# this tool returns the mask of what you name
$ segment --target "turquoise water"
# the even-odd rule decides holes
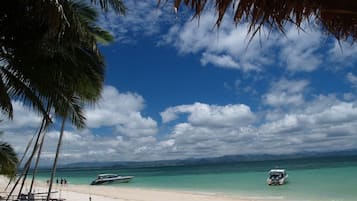
[[[219,193],[230,195],[237,195],[243,197],[267,197],[279,200],[344,201],[357,201],[357,157],[340,157],[338,158],[324,158],[304,159],[277,161],[247,162],[223,164],[192,166],[158,167],[132,168],[102,168],[92,169],[88,168],[74,169],[62,169],[58,170],[57,175],[59,178],[63,177],[73,184],[88,184],[100,173],[115,173],[125,175],[134,175],[135,177],[132,182],[125,184],[111,184],[111,186],[148,188],[171,189],[200,192]],[[279,167],[287,169],[289,176],[289,180],[288,184],[280,186],[268,186],[266,183],[268,169]],[[45,180],[50,176],[48,171],[42,170],[39,175],[41,179]]]

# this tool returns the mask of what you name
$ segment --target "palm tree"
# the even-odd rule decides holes
[[[16,174],[16,169],[18,161],[17,155],[11,146],[5,142],[0,141],[0,175],[5,175],[11,178],[13,178]],[[2,134],[0,131],[0,135]]]
[[[246,22],[250,24],[249,32],[252,32],[252,38],[264,25],[271,29],[277,29],[284,33],[285,24],[290,23],[295,24],[297,28],[301,28],[301,23],[305,21],[312,23],[316,20],[327,33],[331,34],[339,40],[350,40],[355,43],[357,36],[357,1],[351,0],[267,0],[215,0],[215,7],[218,14],[216,25],[219,26],[224,16],[230,7],[233,8],[233,19],[235,23]],[[207,0],[173,0],[176,13],[182,3],[194,9],[195,16],[199,16],[208,6],[213,5]],[[159,5],[162,0],[158,0]]]
[[[54,48],[55,55],[51,58],[55,63],[56,67],[65,71],[69,71],[68,73],[54,74],[50,77],[54,78],[54,86],[60,86],[58,96],[52,102],[52,106],[56,115],[62,118],[62,122],[55,159],[53,165],[49,189],[47,199],[50,199],[51,191],[54,177],[56,172],[56,168],[66,121],[70,119],[77,128],[82,128],[85,126],[84,117],[82,111],[82,105],[85,103],[94,103],[100,96],[104,79],[104,61],[100,53],[97,48],[97,41],[106,43],[112,41],[111,35],[95,25],[97,15],[94,9],[85,4],[77,2],[70,2],[67,4],[63,4],[64,12],[67,20],[70,25],[62,36],[62,43]],[[63,82],[57,83],[58,80]]]
[[[0,47],[0,86],[0,109],[7,114],[11,119],[13,114],[11,99],[17,99],[21,100],[36,111],[40,112],[44,116],[48,115],[44,106],[49,98],[48,79],[47,73],[56,69],[52,65],[53,50],[63,38],[63,33],[70,29],[81,32],[81,29],[72,29],[73,23],[69,27],[68,17],[64,10],[69,8],[65,6],[74,2],[70,0],[59,0],[55,1],[49,0],[40,1],[36,0],[29,0],[25,1],[19,0],[8,1],[2,2],[0,8]],[[111,9],[118,13],[125,14],[125,8],[122,0],[91,0],[90,2],[94,4],[99,4],[104,11]],[[48,90],[42,91],[38,90],[41,84],[41,90],[46,86]],[[91,32],[99,32],[103,30],[98,29],[96,30],[91,30]],[[93,52],[98,51],[95,44]],[[57,54],[61,49],[56,49]],[[35,81],[39,81],[35,87]],[[110,36],[104,33],[101,35]],[[73,41],[78,40],[77,36]],[[40,62],[48,62],[43,63],[39,66]],[[62,72],[65,69],[61,68]]]
[[[54,176],[65,122],[68,117],[77,128],[81,128],[85,126],[82,106],[84,102],[93,103],[99,98],[104,78],[104,61],[97,47],[97,42],[110,42],[112,38],[110,34],[94,24],[97,16],[93,9],[86,4],[78,2],[62,0],[56,1],[43,1],[31,0],[27,1],[15,0],[5,4],[0,10],[0,28],[1,32],[0,43],[3,47],[0,52],[0,103],[0,108],[12,117],[12,111],[11,98],[20,99],[39,112],[44,116],[45,122],[51,122],[48,111],[43,106],[47,104],[52,108],[56,116],[63,117],[63,122],[52,175]],[[124,12],[124,7],[120,0],[102,0],[98,1],[92,0],[92,3],[99,3],[105,12],[110,7],[119,12]],[[31,164],[34,154],[37,150],[41,132],[39,133],[31,155],[26,163],[23,174],[26,175]],[[21,179],[20,177],[13,189]]]

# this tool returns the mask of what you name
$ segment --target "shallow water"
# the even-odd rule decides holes
[[[282,200],[341,201],[353,201],[357,200],[357,157],[339,157],[333,158],[329,158],[299,159],[295,160],[273,161],[247,162],[209,165],[189,166],[161,167],[127,168],[101,168],[91,169],[87,168],[73,169],[59,169],[57,172],[57,178],[66,178],[71,184],[83,184],[87,185],[100,173],[115,173],[123,175],[134,175],[135,177],[132,182],[125,184],[110,184],[112,186],[149,188],[171,189],[210,193],[221,193],[231,195],[236,195],[246,197],[260,197],[272,198],[278,200]],[[279,167],[287,169],[289,176],[289,180],[288,184],[280,186],[268,186],[266,183],[268,169]],[[45,180],[50,176],[49,172],[45,170],[41,170],[39,174],[40,179]]]

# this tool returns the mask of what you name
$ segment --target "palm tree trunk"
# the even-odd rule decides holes
[[[24,167],[24,169],[19,177],[16,181],[9,194],[7,198],[7,200],[9,199],[17,186],[19,182],[24,175],[26,175],[22,183],[22,185],[19,191],[18,196],[20,196],[24,183],[25,180],[29,169],[31,165],[33,157],[35,154],[38,148],[38,143],[40,136],[41,133],[43,129],[44,125],[45,124],[41,124],[41,126],[38,132],[35,144],[32,152],[25,164]]]
[[[33,189],[34,182],[37,172],[39,162],[41,154],[44,141],[46,132],[45,134],[45,131],[42,136],[36,160],[35,165],[32,176],[32,179],[30,187],[28,194],[30,194],[32,191],[32,187]],[[44,115],[42,122],[42,124],[46,124],[44,126],[44,130],[48,127],[49,123],[50,123],[46,117]],[[47,110],[46,113],[49,114],[50,110],[51,103],[50,102],[47,106]]]
[[[32,179],[31,184],[29,189],[29,193],[28,191],[29,195],[32,191],[32,187],[33,189],[34,182],[37,172],[39,161],[42,150],[43,145],[45,137],[45,133],[44,133],[41,140],[39,148],[37,155],[37,156],[34,169],[33,168]]]
[[[62,141],[63,133],[64,135],[64,130],[66,119],[66,114],[65,117],[63,117],[60,133],[58,142],[57,146],[56,153],[52,169],[51,177],[49,185],[48,193],[46,201],[49,201],[51,196],[51,192],[54,178],[56,172],[56,168],[59,154]]]
[[[22,183],[18,194],[18,197],[20,197],[21,193],[23,188],[28,175],[28,173],[30,169],[32,161],[33,158],[35,154],[39,148],[39,139],[41,138],[41,134],[45,127],[47,122],[46,119],[45,115],[41,124],[41,125],[40,129],[38,133],[38,138],[37,136],[35,147],[31,155],[31,158],[28,160],[31,160],[29,164],[26,169]]]
[[[21,196],[22,190],[24,186],[26,180],[30,167],[29,165],[28,168],[26,170],[22,180],[21,186],[18,193],[18,198]]]
[[[35,136],[35,134],[28,143],[26,147],[25,151],[22,157],[18,163],[17,164],[16,169],[17,171],[20,166],[25,157],[26,156],[29,149]],[[6,192],[7,189],[15,178],[16,178],[16,176],[11,178],[10,179],[5,189]]]

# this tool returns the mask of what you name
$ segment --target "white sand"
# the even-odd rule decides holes
[[[227,196],[219,194],[216,194],[180,191],[168,190],[152,189],[130,188],[125,187],[125,188],[116,187],[101,185],[103,186],[78,185],[68,184],[64,186],[53,184],[53,191],[58,191],[51,198],[62,198],[68,201],[130,201],[257,201],[262,200],[266,201],[270,199],[266,198],[243,198]],[[38,193],[47,192],[47,184],[40,182],[36,181],[34,190]],[[8,179],[4,177],[0,176],[0,192],[3,192],[6,185],[7,185]],[[24,187],[24,192],[28,191],[28,187]],[[277,200],[276,199],[271,199],[272,200]],[[1,195],[4,196],[4,193]]]

